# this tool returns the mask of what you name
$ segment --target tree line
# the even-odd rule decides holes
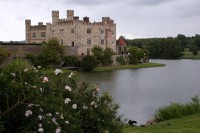
[[[194,55],[197,55],[197,51],[200,50],[200,35],[196,34],[195,36],[187,37],[186,36],[182,34],[178,34],[176,37],[158,38],[154,38],[136,39],[126,39],[128,46],[136,46],[147,50],[151,53],[149,54],[150,58],[169,59],[177,59],[181,57],[182,56],[185,49],[186,48],[188,48],[191,53],[192,51]]]

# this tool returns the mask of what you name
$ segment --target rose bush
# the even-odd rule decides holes
[[[1,113],[0,120],[1,124],[0,129],[1,132],[45,132],[50,133],[54,132],[58,133],[62,132],[77,133],[96,133],[111,132],[118,133],[122,132],[121,116],[118,115],[117,111],[119,107],[118,105],[112,103],[112,99],[106,92],[99,96],[99,88],[83,83],[79,87],[77,84],[76,78],[74,77],[75,73],[67,74],[63,74],[61,69],[56,69],[54,73],[50,75],[43,74],[41,70],[37,68],[25,68],[25,66],[21,60],[17,60],[6,68],[2,69],[0,76],[0,96]]]

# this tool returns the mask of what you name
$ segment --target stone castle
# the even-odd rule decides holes
[[[72,10],[67,10],[66,15],[67,13],[67,18],[65,19],[60,19],[59,16],[59,11],[52,11],[52,23],[46,23],[46,25],[45,26],[42,22],[38,22],[38,25],[31,26],[31,20],[25,20],[26,39],[26,43],[40,43],[49,39],[55,37],[59,40],[62,45],[66,46],[67,54],[72,55],[82,55],[91,54],[91,48],[96,45],[100,46],[103,48],[112,48],[115,53],[116,51],[116,25],[113,20],[112,20],[108,17],[102,17],[102,22],[90,22],[89,17],[83,17],[83,20],[80,20],[78,16],[74,16],[74,11]]]

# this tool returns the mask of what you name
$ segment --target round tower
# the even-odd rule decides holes
[[[67,10],[67,20],[73,20],[74,16],[74,10]]]
[[[59,19],[59,11],[52,11],[52,24],[54,24],[58,23]]]
[[[27,19],[26,21],[25,19],[25,33],[26,35],[25,34],[26,42],[26,43],[30,43],[31,37],[31,20]]]

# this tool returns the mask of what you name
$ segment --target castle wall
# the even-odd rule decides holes
[[[102,18],[102,22],[96,22],[92,23],[90,22],[88,17],[84,17],[83,20],[79,20],[79,17],[74,17],[74,11],[72,10],[68,10],[67,13],[67,18],[65,19],[59,19],[59,11],[52,11],[52,24],[48,23],[44,26],[41,22],[36,26],[30,26],[26,32],[29,32],[28,33],[30,40],[26,42],[35,43],[41,43],[42,41],[46,41],[51,38],[54,37],[58,38],[58,39],[62,45],[70,47],[77,47],[75,48],[70,48],[75,50],[77,51],[71,53],[75,53],[78,55],[82,55],[91,54],[91,48],[96,45],[100,46],[105,49],[107,47],[112,48],[115,53],[116,51],[116,25],[113,20],[112,20],[108,17],[104,17]],[[41,37],[41,33],[45,33],[45,37]],[[26,26],[27,28],[27,23]]]

